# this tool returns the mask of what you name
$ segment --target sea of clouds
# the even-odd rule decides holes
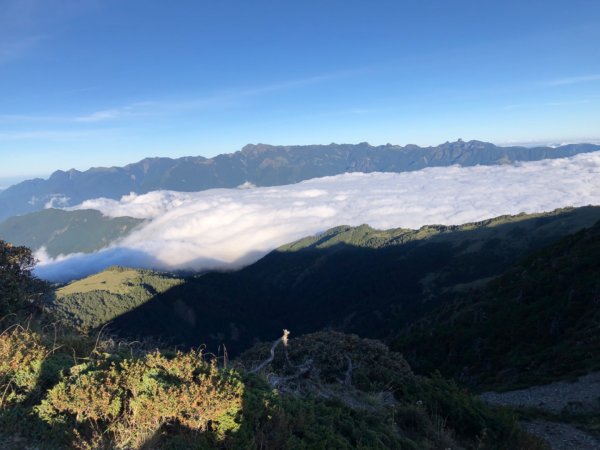
[[[40,261],[35,274],[48,280],[63,281],[88,275],[115,264],[163,270],[202,270],[234,268],[250,264],[278,246],[338,225],[359,225],[365,223],[380,229],[401,227],[416,228],[428,224],[459,224],[491,218],[499,215],[548,211],[561,207],[600,204],[600,151],[562,159],[545,160],[511,165],[429,168],[415,172],[395,173],[353,173],[315,179],[287,186],[234,189],[215,189],[192,193],[157,191],[142,195],[131,194],[117,201],[104,198],[86,201],[74,209],[94,208],[111,217],[126,216],[147,219],[146,223],[124,239],[107,248],[91,254],[73,254],[50,259],[42,251],[37,254]]]

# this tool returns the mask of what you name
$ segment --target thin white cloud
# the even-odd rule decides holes
[[[169,114],[175,114],[192,111],[202,111],[232,107],[237,105],[245,99],[266,95],[277,92],[296,89],[311,85],[323,83],[362,74],[365,70],[355,70],[353,71],[344,71],[313,76],[300,79],[284,81],[261,86],[242,89],[230,89],[221,91],[211,95],[183,100],[159,100],[133,103],[128,105],[96,111],[89,114],[76,117],[75,122],[97,122],[114,120],[137,116],[141,116]]]
[[[112,247],[90,255],[73,255],[54,260],[45,259],[36,269],[40,277],[57,280],[93,273],[111,264],[119,264],[170,270],[179,269],[201,270],[238,267],[252,262],[276,247],[299,238],[342,224],[353,225],[367,223],[376,228],[385,229],[398,227],[417,228],[426,224],[460,224],[505,214],[530,213],[552,210],[559,207],[600,204],[600,151],[564,159],[546,160],[516,165],[430,168],[415,172],[399,173],[355,173],[310,180],[293,185],[244,189],[216,189],[193,193],[158,191],[142,195],[129,195],[119,200],[98,199],[85,202],[78,208],[95,208],[110,216],[128,215],[149,220],[146,224]]]
[[[306,86],[324,83],[350,77],[361,75],[367,73],[367,70],[363,69],[361,70],[348,70],[312,76],[299,79],[285,81],[257,87],[237,91],[237,95],[244,96],[253,96],[299,88]]]
[[[63,141],[86,138],[98,133],[93,130],[75,130],[69,129],[67,130],[39,130],[27,131],[5,132],[0,132],[0,141],[11,141],[34,140]]]
[[[53,194],[53,196],[52,194],[46,203],[45,202],[44,208],[48,209],[49,208],[59,208],[67,206],[69,202],[70,198],[66,196],[59,194]]]
[[[500,146],[511,146],[534,147],[550,147],[554,148],[566,145],[586,143],[589,144],[596,144],[600,145],[600,137],[564,137],[551,140],[537,138],[522,140],[509,140],[496,143]]]
[[[32,0],[7,0],[2,3],[0,10],[0,63],[5,63],[22,57],[28,53],[37,46],[37,44],[48,36],[39,28],[39,2]]]
[[[0,124],[31,123],[65,123],[72,122],[73,118],[68,116],[52,115],[16,114],[0,114]]]
[[[504,109],[507,110],[522,109],[527,107],[529,105],[523,104],[511,104],[504,106]]]
[[[35,53],[36,48],[41,47],[41,43],[51,37],[55,30],[60,29],[62,24],[71,20],[82,14],[88,13],[96,9],[95,1],[69,0],[1,0],[0,5],[0,64],[9,63],[30,54]]]
[[[48,36],[42,35],[33,35],[29,36],[25,36],[14,38],[5,39],[4,42],[0,42],[0,63],[5,63],[23,56],[33,49],[37,44]]]
[[[600,81],[600,74],[591,74],[587,75],[568,77],[557,79],[547,81],[543,83],[546,86],[560,86],[576,84],[585,83],[589,82]]]
[[[583,99],[581,100],[552,101],[550,102],[541,103],[521,104],[512,104],[506,105],[503,109],[507,110],[524,109],[546,107],[550,106],[553,107],[564,107],[588,104],[592,102],[588,99]]]
[[[297,79],[284,81],[256,87],[231,89],[225,89],[210,95],[179,100],[157,100],[139,101],[115,107],[102,109],[77,116],[59,115],[0,114],[0,123],[25,123],[44,122],[72,123],[92,125],[98,123],[121,120],[136,117],[172,115],[194,112],[203,112],[233,107],[237,106],[246,99],[263,96],[269,94],[337,80],[366,73],[366,70],[349,70]],[[4,139],[22,139],[21,134],[4,133]],[[0,43],[0,62],[2,57],[2,47]],[[44,133],[44,131],[32,131],[32,133]]]
[[[102,110],[97,111],[87,115],[77,117],[73,120],[77,122],[97,122],[120,119],[127,117],[145,115],[151,114],[154,103],[150,102],[137,102],[132,104],[117,108]]]
[[[118,118],[122,116],[125,109],[112,109],[106,110],[97,111],[88,115],[78,117],[74,120],[81,122],[94,122],[108,120],[112,120]]]
[[[557,107],[570,106],[586,104],[588,104],[592,102],[588,99],[583,99],[585,100],[562,101],[547,102],[545,105],[548,106],[553,106]]]

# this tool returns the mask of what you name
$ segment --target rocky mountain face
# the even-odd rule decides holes
[[[420,147],[415,145],[399,146],[392,145],[372,146],[367,143],[296,146],[247,145],[241,151],[209,158],[199,156],[174,159],[166,158],[149,158],[123,167],[93,168],[83,172],[75,170],[54,172],[47,180],[37,179],[25,181],[0,192],[0,220],[16,215],[40,210],[46,207],[74,205],[88,199],[102,197],[117,199],[132,192],[140,194],[155,190],[197,191],[213,188],[233,188],[248,182],[258,186],[268,186],[289,184],[312,178],[339,174],[347,172],[371,172],[375,171],[398,172],[418,170],[427,167],[444,166],[459,164],[464,166],[485,165],[566,157],[581,153],[600,150],[600,146],[589,144],[566,145],[557,148],[545,147],[500,147],[490,143],[462,140],[433,147]]]

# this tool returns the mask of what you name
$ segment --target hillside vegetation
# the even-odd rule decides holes
[[[570,236],[524,259],[482,289],[470,291],[443,305],[409,327],[394,344],[395,348],[407,354],[418,369],[423,371],[438,370],[445,374],[488,387],[506,388],[512,385],[537,384],[600,370],[600,222],[594,226]]]
[[[45,294],[50,291],[50,287],[44,282],[33,277],[32,272],[35,262],[35,260],[30,249],[26,247],[13,245],[0,239],[0,319],[4,317],[13,315],[18,312],[27,310],[30,305],[38,300]]]
[[[236,360],[228,360],[229,345],[212,354],[199,348],[180,350],[81,334],[57,326],[56,318],[83,311],[80,321],[102,316],[84,309],[89,306],[114,314],[105,304],[124,305],[135,310],[121,315],[115,322],[139,312],[159,298],[170,299],[175,314],[195,321],[196,332],[218,318],[248,316],[255,305],[229,302],[205,304],[203,309],[191,310],[193,292],[186,291],[188,303],[168,295],[203,279],[228,281],[230,287],[259,295],[278,287],[301,289],[308,300],[320,289],[336,286],[327,293],[341,296],[337,305],[306,302],[277,320],[316,325],[322,314],[334,314],[344,297],[354,308],[358,303],[349,295],[358,285],[351,280],[359,274],[374,293],[365,306],[375,310],[371,323],[402,324],[397,315],[387,321],[377,315],[376,295],[391,291],[378,289],[378,284],[400,273],[404,284],[413,277],[415,297],[427,307],[402,308],[423,320],[438,318],[439,322],[428,323],[431,340],[415,335],[416,342],[423,342],[423,361],[432,363],[453,344],[452,336],[434,332],[446,329],[442,307],[474,306],[472,292],[479,292],[483,319],[494,317],[494,327],[478,327],[480,322],[467,322],[474,315],[466,310],[462,332],[483,332],[483,337],[457,337],[457,343],[482,341],[495,357],[477,367],[477,355],[472,356],[473,372],[501,379],[507,362],[540,351],[539,371],[531,366],[514,367],[538,378],[546,372],[556,375],[572,364],[576,371],[596,369],[598,310],[596,306],[600,225],[559,239],[564,231],[579,228],[599,214],[596,208],[581,208],[534,216],[505,217],[462,227],[431,227],[383,232],[364,227],[342,227],[282,248],[254,266],[235,273],[209,274],[185,281],[154,273],[117,267],[61,288],[50,306],[41,302],[36,280],[31,276],[32,258],[28,249],[0,242],[4,261],[0,269],[5,310],[14,313],[3,320],[0,339],[0,441],[6,448],[75,449],[433,449],[548,450],[545,443],[521,430],[515,414],[505,409],[494,409],[439,374],[417,375],[403,356],[380,341],[334,331],[322,331],[289,338],[287,330],[279,340],[248,345]],[[155,297],[140,306],[126,305],[140,287],[154,284]],[[277,322],[271,314],[281,313],[273,297],[267,297],[268,304],[258,303],[270,327]],[[493,270],[509,265],[508,272],[486,284],[486,270],[480,262],[494,260]],[[247,345],[239,323],[214,323],[210,329],[220,326]],[[250,284],[277,267],[264,285]],[[516,258],[533,247],[537,253],[515,263]],[[514,302],[523,306],[521,318],[513,316]],[[559,316],[559,328],[543,326]],[[471,292],[472,280],[487,287]],[[451,372],[446,360],[439,360],[442,371]],[[570,357],[565,350],[568,346],[579,346]],[[320,283],[311,290],[305,280]],[[107,300],[92,301],[99,292]],[[348,320],[349,327],[365,323]],[[422,332],[426,327],[415,327],[408,330]],[[389,337],[392,329],[378,330]],[[150,324],[159,316],[147,316]],[[190,321],[178,324],[184,330]],[[216,342],[223,336],[208,336]],[[163,320],[170,320],[165,308]]]
[[[0,441],[3,448],[74,449],[362,449],[435,449],[439,448],[474,449],[544,449],[544,444],[522,431],[512,415],[492,409],[446,380],[415,376],[403,358],[379,342],[337,333],[320,333],[289,340],[287,333],[273,344],[259,345],[234,362],[195,350],[183,352],[168,348],[157,350],[138,344],[74,334],[49,323],[38,302],[28,295],[37,282],[30,274],[31,252],[0,241],[2,293],[14,315],[3,318],[0,341]],[[107,290],[122,294],[131,270],[114,268],[107,278]],[[102,279],[82,281],[79,289],[93,292]]]
[[[236,272],[210,273],[194,278],[159,295],[134,310],[119,317],[112,324],[112,330],[134,337],[159,336],[187,345],[208,344],[213,352],[223,343],[234,354],[247,348],[257,340],[265,340],[286,326],[301,334],[328,328],[355,333],[363,336],[385,339],[452,298],[457,293],[485,283],[499,275],[522,257],[582,228],[591,226],[600,219],[600,208],[588,207],[555,211],[549,214],[509,216],[461,226],[429,226],[416,230],[374,230],[368,227],[340,227],[280,248],[254,264]]]
[[[156,295],[182,283],[181,279],[169,275],[147,270],[125,268],[117,266],[113,266],[97,274],[70,283],[56,290],[55,294],[48,306],[50,313],[64,324],[83,331],[87,331],[102,326],[122,314],[136,308]]]
[[[77,253],[79,252],[90,253],[107,246],[112,242],[129,234],[142,220],[129,217],[110,218],[95,210],[86,210],[66,211],[58,209],[46,209],[42,211],[10,218],[0,224],[0,238],[17,245],[23,245],[35,250],[44,247],[49,256],[55,257],[61,254]]]
[[[544,444],[523,432],[511,415],[490,408],[453,384],[440,378],[415,377],[401,355],[390,352],[383,344],[341,334],[325,333],[294,339],[278,347],[275,361],[264,360],[260,372],[250,368],[254,358],[269,355],[266,346],[255,348],[231,369],[202,352],[149,351],[132,354],[100,340],[93,345],[82,337],[48,336],[17,325],[0,333],[0,386],[4,393],[0,407],[0,433],[10,433],[5,443],[17,448],[34,446],[41,449],[325,449],[492,449],[545,449]],[[301,378],[285,374],[285,369],[306,366]],[[302,391],[295,389],[296,381],[304,386]]]

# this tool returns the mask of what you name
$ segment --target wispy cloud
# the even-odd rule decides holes
[[[600,137],[572,137],[558,138],[553,140],[541,139],[540,138],[534,139],[508,140],[495,143],[500,146],[512,146],[535,147],[559,147],[564,145],[585,143],[592,144],[600,144]]]
[[[554,106],[558,107],[565,106],[569,106],[587,104],[591,103],[591,100],[587,99],[582,100],[564,101],[548,102],[544,105],[549,106]]]
[[[89,13],[97,8],[97,1],[93,0],[1,0],[0,5],[0,64],[8,63],[23,57],[35,51],[42,41],[46,40],[52,36],[56,30],[60,30],[62,24],[73,19],[82,14]]]
[[[510,104],[503,107],[503,109],[508,110],[524,109],[546,107],[564,107],[580,105],[592,103],[591,99],[583,99],[581,100],[575,100],[555,101],[540,103],[534,103]]]
[[[327,82],[334,81],[345,78],[362,75],[369,71],[365,69],[357,69],[324,74],[298,79],[285,81],[257,87],[237,91],[237,95],[242,96],[252,96],[266,94],[273,92],[284,91]]]
[[[542,85],[549,86],[560,86],[577,84],[598,81],[600,81],[600,74],[592,74],[588,75],[568,77],[545,81]]]
[[[394,105],[396,106],[390,106],[368,107],[355,107],[342,112],[353,115],[368,115],[379,114],[397,111],[401,109],[401,107]]]
[[[202,111],[226,108],[238,106],[247,99],[259,97],[279,92],[292,90],[354,76],[358,76],[366,72],[365,70],[350,70],[285,81],[259,86],[247,88],[236,88],[223,90],[211,95],[200,97],[193,97],[183,100],[157,100],[140,102],[96,111],[89,114],[76,117],[74,121],[90,123],[115,120],[140,116],[166,115],[194,111]]]
[[[74,130],[70,129],[62,130],[56,130],[53,129],[49,130],[37,130],[27,131],[5,132],[0,132],[0,141],[17,141],[32,140],[55,141],[65,141],[74,140],[92,137],[90,136],[98,135],[99,131],[97,130]],[[104,134],[107,130],[103,130]]]
[[[297,89],[317,84],[330,82],[341,79],[368,73],[365,69],[358,69],[324,74],[252,87],[226,89],[207,95],[198,97],[190,96],[184,99],[162,99],[132,102],[124,105],[99,109],[86,114],[72,115],[0,114],[0,124],[26,124],[40,122],[63,124],[95,125],[105,122],[111,122],[139,117],[166,116],[174,116],[185,113],[204,112],[238,107],[249,99],[256,98],[279,92]],[[0,139],[21,139],[36,138],[49,134],[47,130],[35,131],[20,133],[0,133]],[[352,111],[356,114],[364,114],[372,111]],[[0,62],[2,55],[2,47],[0,43]]]
[[[527,107],[531,105],[523,104],[509,104],[511,105],[507,105],[502,109],[509,110],[522,109]]]
[[[137,102],[132,104],[117,108],[96,111],[90,114],[77,117],[73,120],[77,122],[99,122],[120,119],[133,116],[146,115],[150,114],[154,103],[152,102]]]
[[[20,123],[29,123],[52,122],[69,122],[73,120],[73,118],[68,116],[50,115],[40,115],[18,114],[0,114],[0,124],[4,124],[9,123],[9,124]]]
[[[22,37],[8,38],[0,42],[0,63],[5,63],[19,58],[25,55],[41,41],[49,37],[45,35],[32,35]]]

